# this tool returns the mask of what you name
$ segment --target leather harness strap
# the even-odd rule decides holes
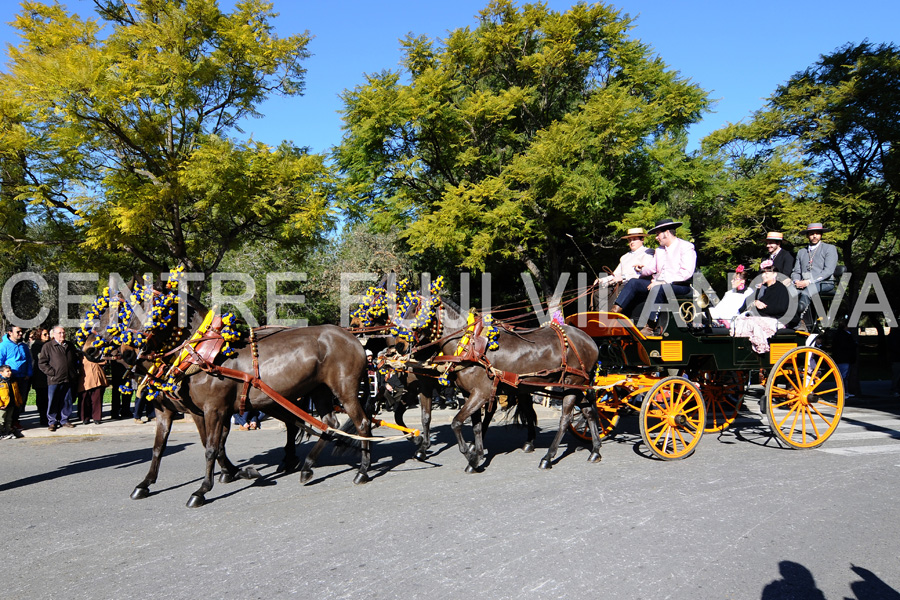
[[[258,376],[253,376],[245,372],[216,365],[207,362],[201,368],[209,374],[225,377],[245,382],[245,386],[252,386],[267,395],[278,404],[306,423],[324,432],[329,431],[329,426],[300,408],[295,404],[281,395],[263,381]]]
[[[251,327],[249,337],[252,359],[254,378],[259,381],[259,355],[257,342],[255,334],[255,330]],[[239,415],[243,415],[245,411],[250,385],[250,380],[245,380],[242,389],[239,401]]]

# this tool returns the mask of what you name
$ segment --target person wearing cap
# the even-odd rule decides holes
[[[646,261],[634,266],[641,276],[651,278],[649,282],[645,279],[633,279],[627,282],[615,300],[612,311],[618,313],[629,310],[638,302],[645,298],[647,302],[658,303],[665,298],[665,288],[669,289],[677,296],[691,294],[690,283],[696,267],[697,255],[693,244],[679,238],[675,234],[676,229],[684,223],[662,218],[648,233],[655,235],[659,246],[652,256],[647,256]],[[652,311],[649,315],[648,326],[644,328],[645,335],[653,332],[658,312]]]
[[[769,254],[769,259],[773,261],[775,272],[784,276],[790,279],[794,263],[794,258],[788,251],[783,248],[783,234],[780,232],[767,232],[766,247]]]
[[[655,251],[644,246],[644,238],[647,234],[642,227],[628,229],[627,234],[620,239],[626,240],[629,248],[629,252],[621,256],[619,263],[610,276],[597,278],[597,283],[604,286],[641,277],[641,274],[635,270],[635,266],[644,262],[649,254],[651,257]]]
[[[838,263],[838,253],[836,247],[822,241],[822,234],[831,230],[818,223],[811,223],[803,233],[808,237],[808,246],[798,250],[792,271],[791,278],[794,286],[799,292],[799,315],[804,316],[811,301],[811,296],[818,293],[831,291],[835,288],[834,273]]]
[[[752,299],[748,299],[744,307],[746,311],[733,320],[732,332],[733,337],[746,337],[750,339],[753,350],[758,353],[768,352],[769,348],[768,339],[779,329],[783,328],[784,324],[780,321],[788,311],[790,303],[788,289],[783,285],[774,285],[777,281],[777,273],[774,267],[774,262],[770,259],[766,259],[760,265],[763,282]]]

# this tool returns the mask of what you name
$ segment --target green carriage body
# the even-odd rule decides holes
[[[769,339],[769,352],[754,352],[750,339],[731,336],[726,328],[678,327],[674,318],[662,319],[660,335],[645,336],[628,317],[616,313],[596,311],[571,315],[566,322],[586,332],[598,345],[600,363],[594,380],[601,433],[607,435],[613,430],[624,408],[641,411],[641,435],[652,452],[663,460],[683,458],[694,451],[704,431],[720,431],[734,423],[752,374],[758,373],[766,386],[761,406],[776,437],[791,447],[810,448],[819,446],[831,435],[839,422],[843,404],[843,383],[833,360],[815,344],[808,344],[816,339],[806,332],[782,329]],[[572,426],[573,432],[583,438],[587,433],[583,414]]]

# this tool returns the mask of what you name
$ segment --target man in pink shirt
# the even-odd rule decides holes
[[[676,296],[687,295],[691,293],[690,283],[696,267],[696,251],[691,243],[676,237],[675,230],[683,224],[666,218],[657,222],[656,226],[647,232],[655,235],[660,247],[643,263],[634,267],[636,271],[640,269],[641,276],[651,276],[649,284],[646,279],[631,279],[624,287],[615,300],[612,312],[623,313],[631,309],[642,300],[655,304],[665,301],[665,290],[667,286]],[[658,313],[654,310],[649,315],[648,327],[644,328],[645,334],[652,332]]]

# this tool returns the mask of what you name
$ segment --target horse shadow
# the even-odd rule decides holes
[[[145,448],[87,458],[73,461],[54,470],[36,474],[17,480],[8,482],[0,485],[0,492],[56,480],[65,477],[111,468],[121,469],[149,463],[152,456],[152,449]],[[167,447],[166,453],[171,454],[180,452],[193,444],[187,443],[172,444]]]

